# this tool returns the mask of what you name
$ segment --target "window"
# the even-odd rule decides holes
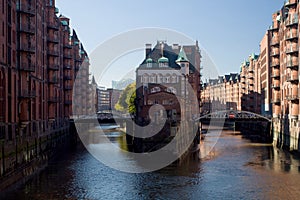
[[[145,75],[143,77],[143,83],[148,83],[148,77],[149,76]]]
[[[162,75],[157,75],[157,83],[162,83],[163,82],[163,78]]]
[[[159,67],[162,67],[160,68],[164,67],[168,67],[168,63],[166,62],[162,63],[159,63]]]
[[[155,103],[151,100],[148,100],[147,103],[149,105],[153,105]]]
[[[165,76],[164,79],[164,83],[170,83],[170,76]]]
[[[175,94],[177,93],[176,89],[172,87],[168,87],[166,90],[167,92]]]
[[[156,76],[154,75],[153,74],[150,78],[150,82],[152,83],[156,83]]]
[[[174,75],[173,74],[171,82],[174,83],[178,82],[177,81],[177,77],[178,76]]]
[[[159,91],[161,91],[160,87],[155,87],[151,89],[151,93],[161,92]]]

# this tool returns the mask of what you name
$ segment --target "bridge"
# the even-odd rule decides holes
[[[218,111],[202,115],[198,116],[194,118],[194,121],[199,121],[201,122],[210,120],[221,121],[233,121],[231,122],[240,121],[260,121],[271,122],[272,120],[272,119],[262,115],[259,115],[259,114],[247,111],[240,111],[228,110],[224,110],[222,111]]]
[[[131,119],[131,117],[129,114],[125,114],[114,112],[98,112],[97,114],[86,116],[80,116],[71,118],[71,121],[73,121],[77,123],[96,123],[94,122],[101,123],[113,123],[117,120],[118,121],[123,121]]]

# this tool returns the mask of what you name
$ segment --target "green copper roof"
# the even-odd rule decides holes
[[[162,57],[158,59],[159,64],[160,63],[164,63],[169,62],[169,59],[165,57]]]
[[[146,63],[152,63],[154,61],[150,58],[149,57],[146,61]]]
[[[68,26],[68,22],[64,20],[60,22],[63,24],[61,25]]]
[[[178,55],[178,57],[176,61],[177,62],[189,62],[189,61],[183,48],[184,47],[182,47]]]
[[[253,54],[252,52],[251,57],[253,60],[257,60],[259,56],[260,55],[256,55],[254,52]]]

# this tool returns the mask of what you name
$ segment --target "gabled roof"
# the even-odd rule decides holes
[[[179,49],[177,50],[174,49],[166,43],[164,42],[157,41],[156,45],[154,47],[147,55],[147,56],[142,62],[138,68],[138,69],[142,68],[146,68],[146,64],[148,59],[151,58],[152,60],[152,68],[159,68],[158,60],[162,57],[168,58],[169,62],[169,67],[174,69],[178,69],[179,70],[181,68],[176,62],[180,54]],[[184,49],[184,54],[182,53],[183,58],[187,59],[190,64],[189,67],[191,72],[195,71],[194,63],[196,63],[196,52],[198,51],[198,47],[195,45],[191,45],[189,46],[182,46],[181,50],[182,49]],[[186,53],[188,48],[188,53]]]
[[[189,61],[187,57],[183,47],[182,47],[178,55],[178,57],[176,61],[177,62],[189,62]]]

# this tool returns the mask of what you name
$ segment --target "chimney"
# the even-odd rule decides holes
[[[179,49],[179,45],[177,44],[173,44],[173,50],[178,50]]]
[[[151,52],[152,44],[146,44],[146,48],[145,55],[146,53],[145,57],[147,58],[150,52]]]

